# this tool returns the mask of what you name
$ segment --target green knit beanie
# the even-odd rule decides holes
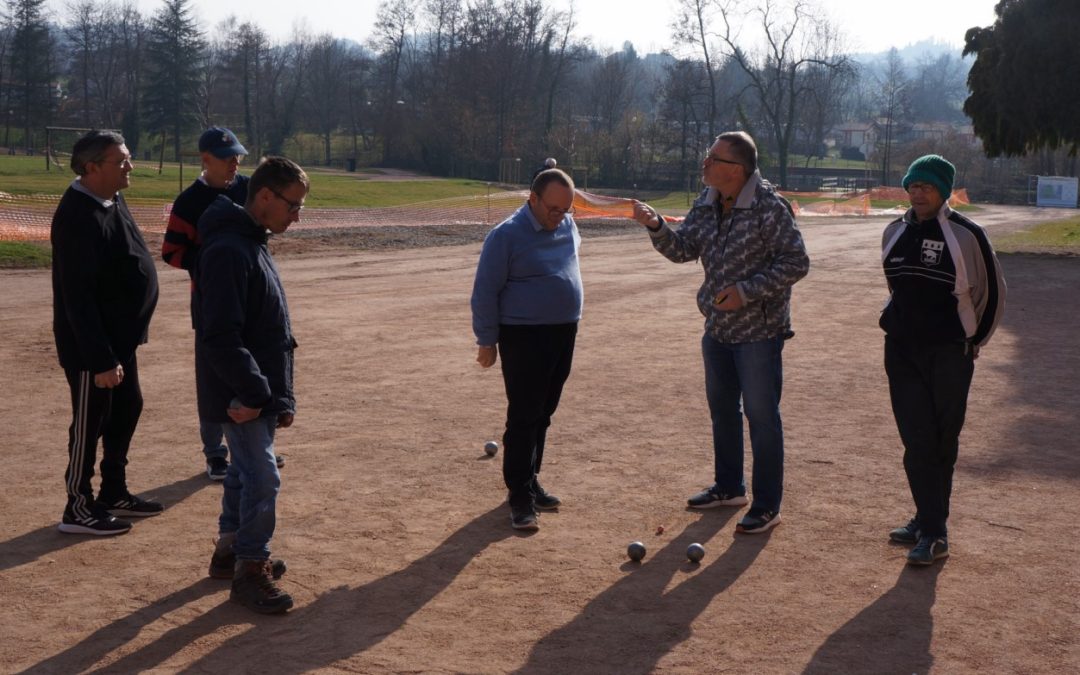
[[[951,195],[955,173],[955,166],[939,155],[931,154],[920,157],[913,161],[902,181],[902,187],[906,190],[912,182],[923,182],[932,184],[937,188],[943,199],[947,201]]]

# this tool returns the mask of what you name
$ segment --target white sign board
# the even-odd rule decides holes
[[[1036,200],[1036,205],[1042,207],[1059,207],[1076,208],[1078,204],[1078,177],[1038,176]]]

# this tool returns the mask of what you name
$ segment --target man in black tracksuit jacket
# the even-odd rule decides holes
[[[132,524],[115,516],[152,516],[162,512],[162,505],[131,495],[125,482],[129,447],[143,407],[135,349],[147,341],[148,327],[158,299],[158,282],[153,260],[119,190],[128,187],[132,164],[123,137],[113,132],[92,131],[81,137],[72,150],[71,166],[78,176],[62,197],[53,218],[51,230],[54,313],[53,327],[58,357],[70,387],[74,418],[69,430],[69,459],[66,474],[67,502],[59,528],[64,533],[104,535],[127,533]],[[101,482],[99,496],[95,501],[92,485],[98,439],[102,439]]]
[[[979,349],[988,342],[1003,314],[1006,289],[999,262],[983,229],[948,206],[954,175],[954,166],[938,155],[927,155],[914,161],[902,181],[913,207],[884,230],[882,261],[891,296],[879,320],[885,335],[885,364],[893,410],[904,448],[904,465],[917,513],[908,524],[889,533],[893,541],[915,545],[907,557],[910,564],[927,565],[949,554],[946,528],[959,438],[965,417],[967,397]]]
[[[262,613],[285,613],[292,605],[292,598],[274,585],[275,569],[271,563],[269,543],[276,527],[276,500],[281,481],[274,455],[275,428],[291,426],[294,417],[293,360],[294,341],[285,295],[277,269],[268,248],[268,232],[279,235],[299,219],[309,184],[306,174],[295,163],[280,157],[266,157],[252,175],[246,205],[238,205],[221,195],[200,218],[198,225],[202,243],[195,265],[196,384],[200,419],[221,423],[232,457],[224,480],[218,542],[210,562],[210,576],[233,578],[231,599]]]

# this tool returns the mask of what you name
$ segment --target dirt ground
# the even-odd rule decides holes
[[[228,583],[207,578],[221,487],[206,478],[197,435],[186,276],[162,266],[160,305],[139,358],[146,405],[130,457],[131,489],[164,502],[167,510],[118,538],[60,535],[69,402],[51,336],[51,296],[48,271],[0,271],[3,490],[0,494],[0,673],[224,672],[479,673],[1063,673],[1080,671],[1079,499],[1080,322],[1073,297],[1080,284],[1080,258],[1002,255],[1010,293],[1004,323],[977,363],[953,497],[949,560],[929,568],[911,569],[885,535],[912,514],[889,402],[876,317],[885,296],[878,251],[883,219],[806,219],[802,221],[813,270],[794,290],[794,337],[785,350],[786,489],[782,525],[765,536],[734,536],[741,509],[686,511],[684,498],[711,482],[711,452],[699,349],[702,321],[692,301],[702,270],[662,260],[640,231],[586,239],[581,256],[587,298],[572,375],[550,434],[542,479],[565,503],[530,536],[511,530],[498,460],[484,456],[483,442],[500,436],[505,401],[499,371],[476,366],[468,303],[479,243],[403,250],[293,252],[278,258],[299,339],[297,423],[279,435],[277,451],[286,456],[274,553],[290,564],[282,585],[297,601],[287,616],[260,617],[228,601]],[[994,234],[1048,216],[1033,209],[988,208],[973,215]],[[624,550],[635,539],[649,548],[643,564],[629,563]],[[691,541],[704,544],[707,557],[695,566],[683,554]]]

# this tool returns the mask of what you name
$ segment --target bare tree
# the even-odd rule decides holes
[[[328,166],[332,163],[331,140],[334,132],[338,129],[341,117],[347,103],[347,92],[342,90],[342,84],[348,81],[349,55],[344,42],[327,33],[315,39],[309,51],[309,73],[306,79],[307,93],[307,118],[323,140],[324,164]]]
[[[147,29],[146,22],[136,7],[133,0],[127,0],[120,7],[116,27],[117,47],[119,51],[121,79],[116,107],[123,110],[122,131],[132,154],[137,152],[143,127],[141,97],[142,77],[144,70],[144,53]]]
[[[738,0],[716,0],[722,29],[719,36],[728,53],[749,78],[748,90],[752,92],[759,116],[776,151],[780,186],[787,183],[788,156],[798,123],[798,105],[810,84],[805,74],[810,67],[839,70],[851,68],[849,57],[841,52],[838,32],[827,21],[812,14],[807,2],[801,0],[785,5],[776,0],[764,0],[750,12],[758,17],[758,29],[763,33],[764,49],[756,53],[745,49],[738,44],[739,16],[737,12]]]
[[[890,171],[892,159],[892,149],[898,123],[907,119],[910,110],[909,93],[910,82],[906,74],[903,61],[895,47],[889,50],[882,72],[875,78],[878,86],[877,99],[879,114],[879,124],[883,132],[879,140],[881,167],[881,185],[890,184]]]
[[[268,38],[263,30],[251,22],[245,22],[238,27],[235,48],[235,67],[239,74],[243,123],[246,137],[251,143],[250,148],[254,149],[255,156],[261,156],[263,142],[261,108],[260,102],[263,92],[260,85],[262,81],[262,68],[269,50]]]
[[[377,12],[373,40],[377,48],[382,48],[384,75],[382,96],[378,102],[382,119],[383,147],[383,163],[389,162],[394,154],[393,146],[400,124],[400,114],[398,110],[400,77],[402,63],[410,33],[414,29],[416,22],[416,8],[414,0],[381,0]]]
[[[700,151],[700,137],[704,129],[709,127],[707,104],[709,93],[705,85],[704,68],[700,61],[689,59],[681,59],[668,67],[666,81],[664,87],[664,105],[662,115],[671,122],[678,131],[678,139],[675,143],[678,152],[680,170],[690,170]]]
[[[220,22],[212,33],[213,37],[207,41],[202,57],[197,93],[195,104],[201,126],[205,128],[216,124],[224,126],[225,122],[221,118],[221,111],[226,108],[226,100],[233,89],[230,85],[233,73],[229,66],[238,29],[236,17],[230,15]]]
[[[678,0],[676,7],[676,19],[672,26],[674,40],[690,44],[701,55],[708,84],[707,112],[706,119],[709,139],[717,136],[716,125],[718,114],[719,95],[717,78],[721,63],[717,63],[717,55],[711,43],[715,39],[714,28],[716,16],[721,7],[720,0]]]

